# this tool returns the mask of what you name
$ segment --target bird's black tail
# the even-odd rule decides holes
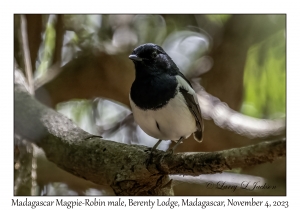
[[[200,143],[203,141],[203,135],[202,131],[199,131],[199,130],[193,133],[193,135],[195,140]]]

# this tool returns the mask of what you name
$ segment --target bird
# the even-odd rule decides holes
[[[171,140],[176,143],[170,151],[173,152],[176,147],[185,139],[189,137],[193,133],[194,139],[199,142],[202,142],[203,136],[204,125],[199,103],[195,92],[191,84],[181,72],[169,55],[158,45],[151,43],[146,43],[135,48],[128,57],[133,61],[135,68],[135,78],[132,84],[129,95],[130,104],[135,121],[145,133],[154,138],[158,139],[157,143],[151,148],[153,152],[163,140]]]

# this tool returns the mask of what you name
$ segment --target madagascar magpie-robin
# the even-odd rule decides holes
[[[172,151],[174,150],[177,145],[193,133],[195,141],[202,142],[202,134],[204,127],[199,104],[196,94],[191,84],[180,71],[175,63],[161,47],[151,43],[147,43],[135,48],[129,58],[134,62],[135,68],[135,79],[132,85],[129,97],[132,110],[135,121],[141,128],[145,132],[149,135],[160,140],[153,146],[152,152],[159,145],[162,140],[172,140],[177,142]]]

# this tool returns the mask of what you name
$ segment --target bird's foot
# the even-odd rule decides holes
[[[152,161],[153,157],[154,150],[155,151],[156,150],[158,146],[162,141],[163,140],[158,140],[156,144],[152,147],[149,157],[146,162],[146,163],[147,168]]]

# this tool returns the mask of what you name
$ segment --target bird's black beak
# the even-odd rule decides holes
[[[144,60],[136,55],[130,55],[129,58],[130,59],[134,61],[141,61]]]

